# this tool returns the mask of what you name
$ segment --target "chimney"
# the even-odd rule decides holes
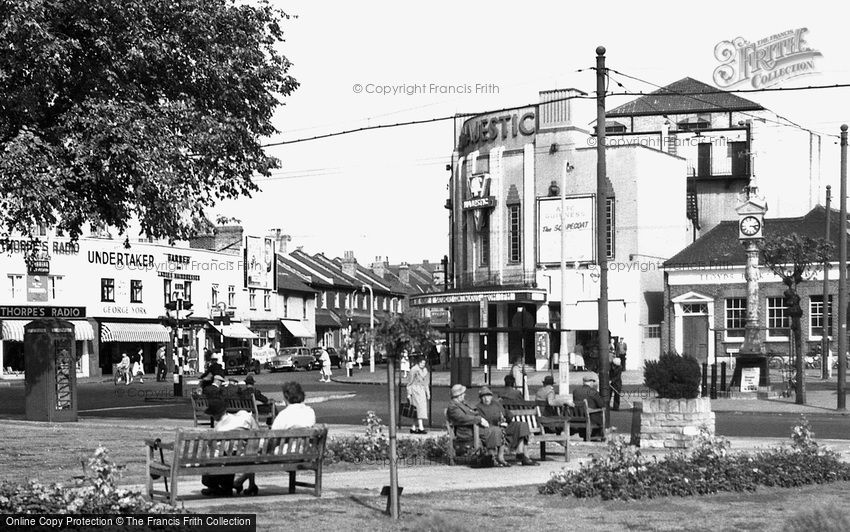
[[[241,253],[243,242],[243,229],[241,225],[223,225],[215,228],[212,236],[202,236],[191,238],[189,242],[191,248],[206,249],[227,254],[238,255]]]
[[[283,233],[281,229],[277,228],[271,230],[270,235],[275,240],[276,244],[276,249],[277,253],[283,254],[287,254],[288,243],[292,240],[291,236]]]
[[[373,273],[380,278],[384,278],[388,268],[388,258],[377,256],[374,262],[371,266]]]
[[[407,262],[402,262],[399,267],[399,278],[401,283],[405,285],[409,285],[410,283],[409,266]]]
[[[350,277],[356,277],[356,270],[357,262],[354,256],[353,251],[345,251],[344,256],[341,262],[342,266],[342,270],[344,274]]]
[[[555,90],[539,91],[540,99],[538,123],[541,130],[549,129],[559,127],[572,126],[572,100],[564,99],[573,96],[585,93],[576,89],[557,89]]]

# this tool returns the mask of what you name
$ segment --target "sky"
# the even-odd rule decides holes
[[[279,133],[264,143],[287,141],[367,126],[429,119],[538,102],[538,91],[571,87],[594,93],[596,46],[606,46],[606,67],[661,86],[688,76],[710,84],[720,62],[713,56],[716,44],[739,37],[754,41],[803,27],[808,46],[820,52],[813,74],[784,81],[775,86],[788,87],[850,83],[850,50],[845,37],[846,27],[834,4],[823,2],[734,2],[719,0],[706,4],[684,4],[680,2],[482,2],[323,2],[272,0],[275,5],[294,17],[284,24],[286,42],[280,48],[294,65],[290,72],[301,84],[273,117]],[[361,264],[370,264],[377,257],[387,257],[391,263],[437,261],[448,252],[448,170],[455,132],[452,120],[384,129],[266,148],[282,162],[270,179],[257,178],[261,193],[215,206],[213,213],[239,218],[249,234],[263,234],[276,227],[292,237],[289,247],[336,257],[351,249]],[[824,169],[836,192],[839,124],[850,122],[849,88],[749,94],[742,95],[803,126],[825,134]],[[650,92],[657,87],[614,74],[611,91]],[[572,106],[577,125],[586,128],[595,117],[595,102],[578,100]],[[378,86],[420,85],[414,93],[380,94]],[[634,98],[608,97],[609,110]],[[468,88],[470,93],[445,93],[453,87]]]

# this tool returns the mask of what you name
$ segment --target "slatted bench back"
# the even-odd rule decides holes
[[[255,398],[251,396],[246,397],[242,396],[225,397],[227,413],[233,413],[243,410],[253,413],[255,419],[258,419],[258,411]],[[208,423],[212,426],[209,416],[203,413],[208,408],[209,402],[206,396],[193,394],[191,398],[192,402],[193,414],[195,426]]]
[[[328,430],[325,425],[319,425],[310,428],[277,430],[256,430],[252,431],[240,430],[222,432],[208,431],[203,432],[179,430],[175,441],[175,454],[178,458],[180,468],[191,468],[215,465],[256,464],[286,462],[317,462],[323,457],[326,443]]]
[[[521,402],[504,402],[503,405],[507,413],[508,421],[514,421],[527,423],[532,434],[541,434],[543,431],[538,421],[539,413],[536,403],[527,401]]]

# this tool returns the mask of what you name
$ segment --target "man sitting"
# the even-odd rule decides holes
[[[503,432],[507,446],[512,450],[516,450],[517,463],[526,466],[540,465],[535,461],[529,458],[525,453],[529,438],[531,434],[528,423],[524,421],[515,421],[507,422],[507,413],[501,403],[493,400],[493,394],[488,386],[482,386],[479,391],[480,402],[475,409],[492,427],[502,427]],[[498,465],[509,466],[502,455]]]
[[[245,379],[244,396],[249,397],[253,397],[257,403],[258,414],[261,416],[266,415],[268,419],[267,425],[271,425],[271,419],[272,405],[271,400],[262,393],[255,385],[255,380],[253,374],[249,373]]]
[[[455,428],[456,432],[455,437],[460,442],[471,442],[474,436],[473,427],[480,424],[480,438],[485,448],[488,452],[490,461],[485,465],[503,467],[505,446],[503,433],[500,426],[493,427],[471,406],[465,402],[466,387],[460,384],[455,384],[451,389],[452,398],[447,409],[447,419]]]
[[[241,411],[232,414],[226,413],[226,401],[220,397],[214,397],[209,400],[208,407],[204,413],[211,416],[215,421],[215,426],[212,430],[218,432],[224,432],[234,430],[255,430],[259,428],[251,412]],[[223,475],[202,475],[202,484],[207,487],[201,491],[203,495],[216,496],[233,496],[235,474],[225,474]],[[249,480],[249,487],[245,494],[256,494],[258,489],[255,483],[253,474],[249,474],[244,476]],[[216,449],[214,454],[219,455],[221,449]],[[241,482],[237,491],[241,492]]]
[[[498,391],[498,395],[502,403],[503,402],[520,402],[524,400],[522,392],[516,389],[515,377],[511,374],[507,374],[504,379],[504,388]]]
[[[573,400],[575,404],[583,406],[585,399],[589,409],[600,409],[605,407],[605,403],[596,388],[596,377],[592,375],[583,377],[583,385],[573,391]],[[603,420],[602,412],[596,412],[591,414],[591,423],[601,425]],[[602,435],[602,428],[597,428],[590,434],[593,436]],[[584,437],[583,431],[578,432]]]

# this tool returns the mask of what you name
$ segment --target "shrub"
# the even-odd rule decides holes
[[[117,488],[115,483],[124,467],[116,464],[110,460],[107,449],[98,446],[91,458],[84,464],[84,476],[75,480],[69,486],[58,483],[47,486],[32,480],[22,485],[5,481],[0,484],[0,513],[59,513],[82,514],[185,513],[185,511],[166,504],[151,502],[144,498],[140,492]]]
[[[701,373],[699,364],[695,358],[688,355],[680,356],[674,352],[669,352],[661,355],[658,361],[649,361],[645,362],[644,377],[646,386],[656,391],[659,398],[681,399],[679,398],[689,399],[698,397]]]
[[[580,498],[599,497],[603,499],[636,499],[666,496],[684,496],[722,492],[742,492],[753,491],[759,486],[792,487],[850,479],[850,465],[840,461],[838,454],[818,446],[811,437],[808,421],[803,417],[800,426],[795,426],[792,445],[754,453],[729,453],[729,442],[722,438],[712,437],[706,430],[702,431],[696,448],[690,452],[677,452],[658,460],[644,458],[638,449],[628,447],[622,437],[609,440],[606,456],[594,456],[577,471],[564,470],[553,474],[551,479],[539,489],[540,493],[570,495]]]
[[[363,421],[366,426],[366,436],[350,436],[330,439],[327,444],[325,459],[326,463],[348,462],[353,463],[370,463],[374,464],[387,463],[389,459],[389,439],[381,419],[373,411],[369,411]],[[439,460],[445,457],[448,439],[445,435],[436,438],[416,439],[397,439],[397,457],[399,461],[417,462],[435,460]]]

